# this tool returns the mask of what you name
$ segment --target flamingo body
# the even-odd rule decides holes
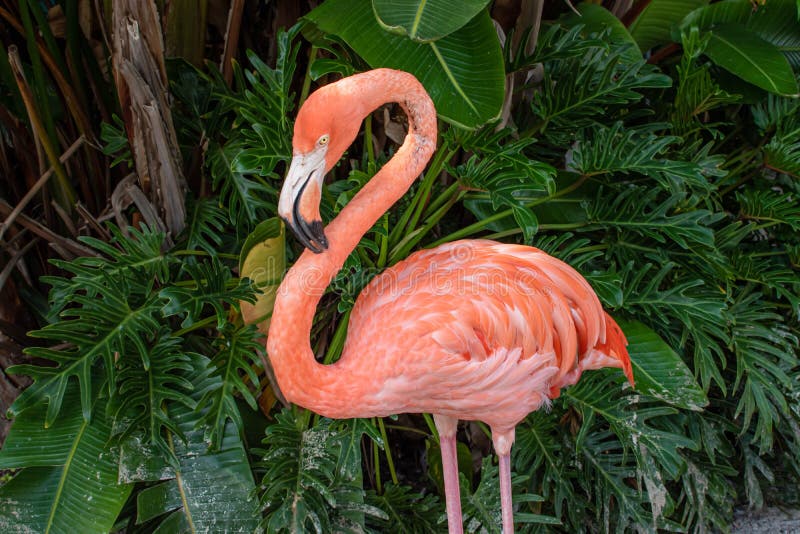
[[[534,248],[482,240],[465,240],[417,252],[374,279],[361,293],[352,312],[341,363],[352,375],[363,369],[368,388],[357,390],[358,409],[375,416],[399,413],[435,413],[465,420],[481,420],[493,428],[512,429],[519,421],[558,394],[559,389],[574,382],[581,371],[604,361],[598,347],[603,347],[610,322],[590,286],[577,272],[566,264]],[[334,413],[333,417],[353,417],[351,413]]]
[[[279,385],[286,399],[331,418],[386,416],[399,413],[433,413],[440,437],[450,533],[462,531],[455,438],[458,420],[481,420],[491,427],[494,447],[499,457],[504,533],[513,532],[509,452],[514,440],[514,426],[528,414],[557,397],[561,388],[575,383],[585,369],[619,367],[634,382],[624,334],[605,312],[588,282],[567,264],[535,248],[483,240],[463,240],[414,253],[372,280],[357,299],[348,324],[348,335],[341,358],[331,366],[317,363],[308,341],[317,303],[348,255],[381,214],[403,194],[425,166],[436,145],[436,122],[434,106],[421,84],[409,74],[384,68],[351,76],[315,91],[301,108],[295,126],[294,155],[279,201],[279,213],[307,248],[287,274],[278,291],[266,347]],[[399,102],[409,119],[409,133],[399,150],[323,231],[318,209],[323,178],[354,138],[362,118],[385,102]]]

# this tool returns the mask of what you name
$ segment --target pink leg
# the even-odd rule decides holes
[[[510,459],[510,451],[515,435],[513,427],[510,431],[500,432],[493,429],[492,434],[493,442],[495,450],[499,458],[499,467],[501,500],[502,514],[503,534],[510,534],[514,533],[513,512],[511,480]]]
[[[447,511],[449,534],[463,534],[458,467],[457,461],[456,440],[457,419],[445,416],[434,415],[434,421],[439,433],[445,488],[446,507]]]

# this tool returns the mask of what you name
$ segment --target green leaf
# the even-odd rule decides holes
[[[466,532],[470,533],[487,532],[499,532],[501,509],[499,479],[499,468],[493,464],[491,456],[483,458],[481,466],[481,473],[480,482],[473,493],[471,486],[464,475],[460,473],[461,492],[463,504],[463,520]],[[516,524],[542,524],[557,525],[561,522],[553,516],[527,513],[515,513],[514,518]],[[522,492],[527,476],[518,476],[512,472],[512,493],[515,501],[525,500],[534,502],[542,500],[539,496]]]
[[[9,368],[11,372],[30,375],[35,381],[16,400],[8,412],[15,414],[45,399],[48,401],[47,426],[54,422],[61,408],[64,393],[71,377],[77,377],[81,391],[81,404],[86,420],[90,418],[92,402],[98,391],[93,385],[92,369],[98,358],[102,358],[109,383],[114,385],[116,366],[113,359],[120,354],[134,354],[140,357],[144,367],[149,367],[149,356],[146,344],[160,327],[156,317],[159,313],[156,298],[143,299],[138,295],[135,281],[120,277],[112,287],[107,280],[101,281],[89,278],[80,281],[86,288],[87,295],[74,295],[73,300],[79,307],[66,309],[61,315],[74,318],[62,320],[29,334],[33,337],[49,340],[54,343],[68,343],[66,348],[31,347],[26,349],[27,354],[54,362],[57,366],[20,365]]]
[[[387,31],[401,35],[407,35],[410,39],[420,42],[435,41],[457,30],[466,24],[488,4],[490,0],[467,0],[456,2],[449,0],[372,0],[372,4],[377,20]]]
[[[283,223],[277,218],[271,218],[260,223],[246,239],[239,256],[239,272],[241,277],[250,279],[256,292],[256,301],[241,302],[241,313],[246,324],[257,324],[262,333],[266,335],[268,330],[269,322],[280,282],[286,271],[285,231]]]
[[[226,305],[236,307],[240,301],[252,302],[255,298],[249,285],[245,280],[233,279],[231,270],[220,261],[217,257],[213,256],[211,261],[184,265],[184,270],[191,278],[190,285],[170,285],[159,291],[159,298],[165,301],[162,312],[165,317],[180,315],[185,316],[180,326],[187,328],[204,318],[204,311],[208,306],[215,311],[217,328],[221,330],[228,321],[228,310]]]
[[[109,404],[109,411],[114,413],[115,421],[113,431],[115,435],[122,434],[122,438],[136,431],[140,431],[144,439],[176,463],[162,432],[166,429],[179,433],[174,421],[167,413],[168,408],[179,404],[194,408],[194,401],[188,394],[193,385],[183,376],[192,369],[190,361],[191,355],[181,346],[181,338],[170,336],[171,332],[166,328],[162,328],[157,335],[154,345],[148,349],[148,353],[150,365],[145,366],[139,358],[120,358],[116,381]]]
[[[367,516],[367,525],[373,528],[377,532],[395,532],[403,534],[414,534],[422,532],[440,532],[446,530],[439,520],[445,512],[442,504],[436,495],[432,493],[422,494],[416,492],[408,486],[397,486],[387,482],[381,495],[373,490],[368,491],[366,501],[386,513],[386,518],[382,519]]]
[[[602,6],[584,2],[578,6],[579,15],[570,12],[560,20],[568,27],[583,25],[583,31],[590,34],[603,35],[606,31],[608,40],[627,47],[625,54],[626,59],[635,63],[642,59],[642,54],[636,41],[631,35],[628,30],[616,16]]]
[[[176,403],[170,411],[170,417],[185,440],[178,439],[169,430],[167,439],[178,464],[174,469],[162,465],[160,473],[152,461],[153,450],[143,446],[139,440],[133,438],[124,444],[119,475],[138,480],[145,478],[172,478],[147,488],[137,495],[137,523],[154,520],[158,517],[158,531],[225,532],[254,532],[258,525],[257,499],[253,497],[255,486],[246,450],[236,427],[232,422],[226,423],[218,450],[210,451],[202,428],[197,428],[203,413]],[[213,386],[219,381],[205,371],[193,377],[194,400],[209,387]],[[195,355],[192,359],[192,369],[203,369],[206,359]]]
[[[798,86],[791,67],[787,60],[775,46],[761,38],[755,33],[738,24],[728,24],[715,27],[710,31],[711,37],[704,52],[714,63],[745,80],[770,92],[783,95],[797,95]]]
[[[339,36],[374,68],[387,67],[406,71],[415,75],[426,88],[434,102],[438,114],[443,120],[467,128],[475,128],[495,118],[500,114],[503,100],[505,75],[501,50],[493,24],[487,12],[481,12],[464,27],[435,42],[422,44],[385,32],[375,20],[369,0],[328,0],[306,16],[323,31]]]
[[[629,31],[642,50],[647,51],[655,46],[671,42],[671,28],[680,22],[691,11],[708,3],[709,0],[651,0],[629,27]]]
[[[663,155],[672,146],[682,141],[680,137],[654,134],[662,126],[655,122],[642,127],[625,127],[622,122],[616,122],[612,127],[600,126],[584,129],[577,135],[578,139],[571,153],[572,159],[567,169],[589,176],[594,176],[613,173],[628,174],[634,173],[653,178],[666,190],[672,192],[683,192],[688,188],[708,191],[711,187],[706,177],[706,170],[698,163],[667,158]]]
[[[257,385],[261,382],[258,375],[264,350],[264,344],[254,326],[246,326],[238,329],[229,323],[221,331],[220,336],[214,339],[213,345],[217,352],[207,365],[210,375],[219,379],[207,387],[197,406],[198,410],[208,407],[201,420],[205,427],[205,438],[210,441],[212,448],[218,447],[229,420],[233,422],[235,427],[240,433],[244,433],[244,424],[240,416],[235,395],[240,395],[254,411],[258,409],[257,402],[247,383]]]
[[[262,489],[261,502],[266,515],[262,525],[268,532],[304,532],[310,530],[320,533],[330,532],[333,526],[342,523],[351,525],[357,516],[369,515],[386,520],[385,514],[379,509],[364,503],[362,486],[353,484],[352,473],[341,472],[340,456],[345,455],[360,463],[360,448],[353,446],[348,432],[327,420],[322,420],[311,428],[303,429],[302,422],[287,409],[276,415],[277,422],[267,427],[267,434],[263,442],[267,449],[258,452],[265,454],[260,464],[265,470],[261,485]]]
[[[2,465],[28,466],[0,488],[0,530],[7,532],[39,532],[48,533],[107,532],[112,530],[115,520],[132,489],[131,484],[117,484],[117,454],[114,449],[107,447],[111,434],[110,422],[104,418],[105,403],[102,399],[95,404],[91,423],[84,420],[76,400],[77,388],[73,386],[65,397],[73,400],[70,410],[64,412],[63,420],[46,431],[42,430],[45,417],[44,408],[40,406],[20,414],[21,428],[12,427],[10,438],[15,435],[10,453],[2,452]],[[36,459],[13,444],[26,439]],[[49,462],[53,467],[39,467]],[[34,429],[34,421],[38,423],[39,430]],[[32,440],[43,437],[40,443]]]
[[[741,24],[778,48],[786,57],[793,67],[800,67],[800,26],[797,22],[797,12],[792,0],[770,0],[756,6],[748,0],[726,0],[696,9],[685,18],[673,34],[674,39],[678,40],[678,31],[685,31],[691,26],[695,26],[702,30],[712,30],[718,26],[733,23]]]
[[[692,372],[677,354],[652,330],[638,321],[618,321],[629,343],[628,349],[633,367],[636,384],[636,390],[675,406],[686,409],[699,411],[708,405],[708,400],[703,390],[696,381]]]
[[[85,427],[81,412],[77,407],[79,402],[78,389],[74,383],[65,391],[64,400],[70,408],[49,427],[44,426],[47,406],[40,403],[22,412],[16,417],[0,452],[0,469],[9,469],[27,467],[46,467],[62,465],[66,462],[71,448],[65,445]]]
[[[574,28],[565,31],[555,27],[545,35],[533,58],[543,62],[544,77],[533,99],[532,110],[539,120],[533,127],[533,131],[550,133],[548,129],[558,129],[563,135],[555,140],[556,144],[568,144],[576,128],[596,125],[599,116],[606,122],[617,108],[629,108],[644,97],[640,90],[668,88],[672,80],[640,57],[632,62],[631,43],[615,41],[601,35],[596,39],[588,39]]]

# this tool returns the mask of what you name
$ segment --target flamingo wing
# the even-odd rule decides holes
[[[607,317],[589,284],[573,268],[535,248],[480,240],[465,240],[417,252],[374,279],[361,293],[353,310],[341,365],[371,377],[376,389],[365,397],[365,409],[376,413],[433,412],[465,419],[477,419],[499,426],[511,426],[554,396],[563,383],[572,383],[583,369],[579,361],[591,356],[593,365],[608,364],[594,348],[606,343]]]

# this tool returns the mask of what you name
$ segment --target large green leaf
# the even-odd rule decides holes
[[[787,59],[775,46],[740,24],[719,25],[710,31],[710,38],[704,53],[718,65],[746,81],[773,93],[784,95],[797,95],[798,85],[791,67]]]
[[[448,122],[467,128],[475,128],[497,117],[502,109],[505,76],[501,48],[492,22],[487,12],[481,12],[462,28],[435,42],[427,43],[415,43],[406,38],[390,34],[382,29],[373,15],[369,0],[329,0],[306,16],[324,32],[339,36],[374,68],[387,67],[406,71],[415,75],[430,93],[440,117]]]
[[[180,404],[174,404],[169,415],[185,438],[186,442],[171,434],[168,439],[178,462],[177,469],[167,466],[165,461],[154,456],[153,451],[134,438],[123,445],[119,470],[120,478],[131,481],[169,479],[143,490],[137,497],[137,524],[162,516],[157,532],[187,531],[196,532],[253,532],[258,526],[257,500],[252,496],[255,486],[245,448],[236,425],[230,420],[226,423],[218,451],[211,451],[202,427],[198,428],[198,421],[204,415]],[[205,391],[219,383],[219,379],[206,370],[193,379],[195,401]],[[193,354],[191,367],[203,370],[208,360]]]
[[[636,390],[678,407],[699,411],[709,403],[703,390],[697,383],[691,371],[678,355],[652,330],[638,321],[617,321],[625,334],[629,344],[628,349],[633,367],[636,384]]]
[[[588,3],[583,3],[578,6],[578,14],[571,12],[560,19],[567,27],[573,27],[579,24],[584,25],[584,32],[599,34],[607,30],[609,40],[618,43],[629,44],[630,48],[625,53],[625,57],[634,62],[641,60],[641,51],[636,41],[618,18],[602,6]]]
[[[689,14],[680,24],[679,29],[684,31],[691,26],[696,26],[702,30],[710,30],[718,26],[733,23],[743,24],[746,28],[777,47],[786,57],[794,68],[800,66],[800,25],[797,21],[797,13],[793,0],[771,0],[763,5],[754,6],[749,0],[727,0],[699,8]],[[679,40],[680,36],[673,32],[673,39]]]
[[[435,41],[461,28],[488,4],[490,0],[463,0],[458,2],[451,0],[372,0],[372,5],[378,22],[388,31],[402,35],[406,35],[413,40],[420,42]]]
[[[664,44],[672,41],[671,34],[671,28],[678,23],[689,13],[693,10],[708,3],[708,0],[651,0],[629,27],[630,33],[642,50],[646,51],[658,45]]]
[[[44,429],[46,407],[42,404],[21,413],[11,431],[7,447],[0,454],[0,466],[5,467],[26,467],[0,489],[0,532],[40,532],[44,533],[109,532],[132,488],[131,484],[117,484],[117,453],[107,446],[111,433],[110,423],[105,417],[105,400],[95,402],[91,423],[83,419],[76,387],[74,383],[65,397],[71,409],[62,411],[62,417],[48,429]]]

